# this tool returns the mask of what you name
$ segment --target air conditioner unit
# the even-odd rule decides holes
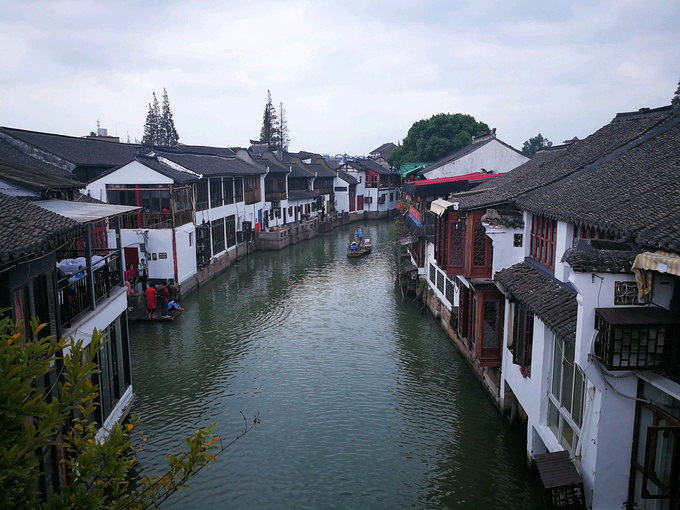
[[[373,202],[373,197],[367,196],[369,197],[365,197],[364,200],[365,203],[369,204]]]

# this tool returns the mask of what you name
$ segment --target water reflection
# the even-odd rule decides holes
[[[242,428],[241,416],[259,412],[262,424],[229,449],[211,469],[203,471],[192,484],[194,488],[171,499],[167,508],[243,508],[255,506],[270,508],[541,508],[537,480],[526,471],[520,432],[508,430],[476,379],[434,320],[395,288],[389,222],[370,222],[363,229],[376,245],[371,256],[347,260],[346,247],[354,228],[343,228],[279,252],[253,254],[182,302],[187,311],[173,324],[144,324],[131,326],[136,399],[133,411],[140,415],[151,440],[140,458],[145,466],[159,467],[164,453],[178,444],[178,438],[196,428],[216,421],[223,437],[235,436]]]

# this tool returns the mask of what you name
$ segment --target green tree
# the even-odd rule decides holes
[[[460,113],[452,114],[441,113],[433,116],[429,119],[420,120],[414,123],[409,130],[401,145],[394,149],[388,159],[388,163],[395,168],[400,168],[403,162],[434,162],[455,152],[470,144],[473,136],[478,136],[489,132],[490,130],[487,124],[475,120],[472,116]]]
[[[159,122],[159,145],[174,147],[178,145],[179,136],[174,124],[173,115],[171,111],[168,95],[166,89],[163,87],[163,94],[162,113]]]
[[[544,138],[540,133],[534,137],[529,138],[528,140],[524,142],[521,152],[526,156],[531,158],[540,150],[547,146],[551,145],[551,142],[546,138]]]
[[[28,338],[24,334],[24,324],[2,316],[0,320],[0,508],[25,509],[145,509],[157,506],[182,487],[201,469],[215,460],[219,454],[259,423],[257,416],[234,440],[225,444],[212,433],[214,425],[196,432],[175,455],[167,455],[168,467],[161,476],[150,476],[141,472],[136,456],[147,441],[135,417],[124,425],[117,424],[110,429],[106,441],[97,440],[98,425],[90,418],[94,415],[98,387],[91,382],[94,375],[98,372],[94,357],[106,340],[95,330],[90,344],[84,348],[81,340],[61,339],[40,335],[44,326],[32,319]],[[51,446],[63,449],[67,454],[60,462],[67,466],[67,481],[56,494],[44,495],[38,492],[41,471],[38,453]],[[58,369],[61,374],[56,384],[45,384],[47,377]]]
[[[143,144],[148,145],[160,145],[160,122],[161,116],[159,104],[155,92],[152,92],[153,98],[152,103],[149,104],[149,108],[146,119],[142,141]]]
[[[270,91],[268,89],[268,97],[263,116],[263,122],[260,135],[260,143],[267,143],[269,147],[274,148],[280,147],[280,136],[278,130],[278,118],[276,110],[273,104]]]

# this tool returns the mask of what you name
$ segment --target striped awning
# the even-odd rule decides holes
[[[653,272],[671,274],[676,276],[680,275],[680,256],[674,253],[661,251],[655,252],[644,252],[637,255],[631,269],[634,271],[638,288],[638,297],[641,302],[651,302],[652,296],[652,286]]]

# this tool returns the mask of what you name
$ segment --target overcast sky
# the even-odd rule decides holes
[[[160,97],[166,87],[181,143],[223,146],[246,146],[259,136],[268,88],[276,105],[284,103],[292,142],[289,149],[328,153],[366,154],[385,142],[399,143],[414,122],[439,113],[467,113],[497,129],[497,137],[519,149],[524,141],[540,132],[555,143],[577,136],[581,139],[611,120],[617,112],[669,105],[680,76],[680,0],[579,0],[563,1],[419,0],[183,1],[165,0],[125,1],[0,0],[0,125],[83,137],[96,129],[96,122],[123,141],[141,139],[152,91]]]

